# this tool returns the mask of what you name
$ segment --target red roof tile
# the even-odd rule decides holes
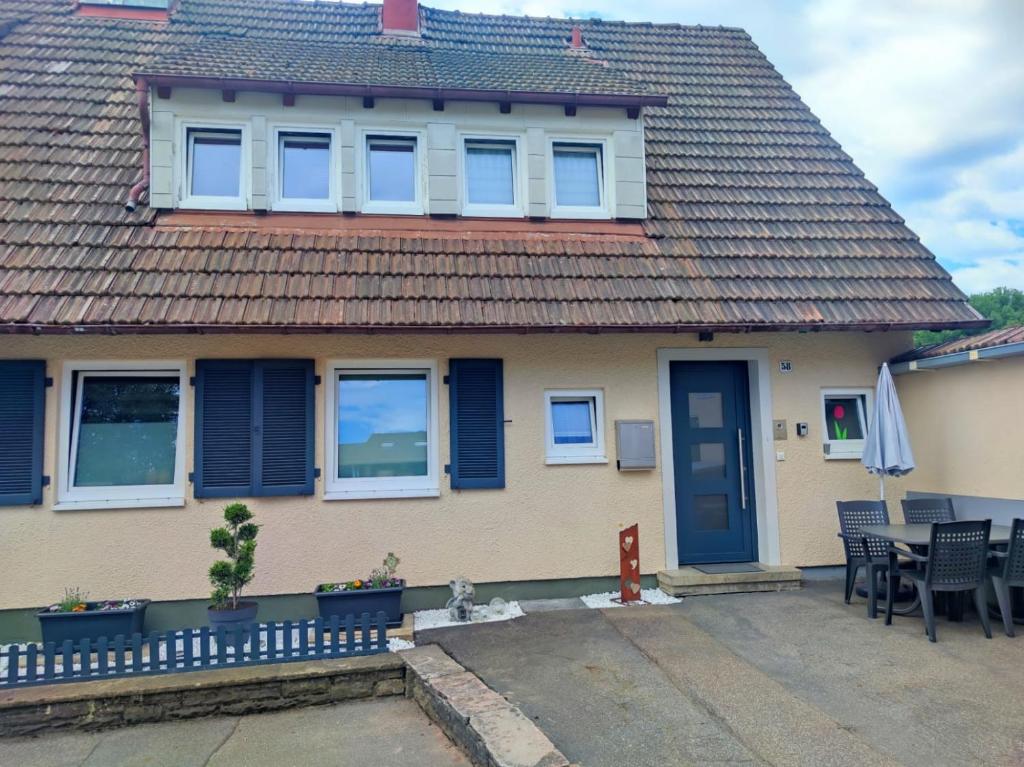
[[[641,226],[565,231],[566,225],[501,224],[506,231],[473,231],[473,224],[421,220],[417,228],[360,217],[329,224],[273,217],[274,231],[250,219],[171,216],[158,224],[153,210],[124,214],[121,201],[138,174],[142,145],[130,74],[219,34],[260,46],[390,45],[378,36],[380,6],[292,0],[180,0],[169,24],[76,17],[69,0],[4,0],[0,23],[0,330],[116,325],[126,330],[204,328],[543,330],[725,328],[942,327],[974,323],[978,318],[945,272],[741,29],[580,21],[591,55],[608,63],[608,77],[641,82],[653,92],[670,94],[668,106],[645,109],[650,218]],[[421,7],[420,43],[441,56],[561,57],[573,21],[464,14]]]

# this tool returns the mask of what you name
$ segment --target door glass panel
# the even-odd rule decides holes
[[[726,494],[715,494],[713,495],[694,495],[693,500],[694,521],[698,530],[728,530],[728,499]]]
[[[696,479],[724,479],[726,475],[725,468],[725,447],[723,443],[700,443],[691,445],[691,468],[692,476]]]
[[[721,428],[723,424],[723,413],[722,394],[718,392],[692,392],[688,394],[690,423],[690,428]]]

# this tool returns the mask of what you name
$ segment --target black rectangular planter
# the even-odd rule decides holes
[[[128,637],[135,633],[142,633],[146,609],[151,600],[139,600],[134,608],[103,610],[88,610],[80,612],[51,612],[45,609],[37,613],[42,633],[42,643],[52,642],[58,644],[70,639],[77,643],[82,639],[94,640],[100,637],[111,639],[119,634]],[[99,603],[88,602],[90,608]]]
[[[372,619],[379,611],[387,614],[387,627],[396,627],[402,625],[403,615],[401,609],[401,600],[404,587],[404,581],[402,586],[377,589],[361,589],[346,591],[320,592],[318,587],[314,594],[317,600],[320,617],[327,619],[336,614],[342,619],[351,614],[358,620],[363,613],[369,613]]]

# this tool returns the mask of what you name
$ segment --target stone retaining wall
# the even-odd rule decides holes
[[[373,656],[140,677],[52,685],[4,691],[0,695],[0,737],[35,735],[58,730],[95,730],[133,724],[218,715],[239,715],[405,693],[405,664],[396,654],[387,653]]]

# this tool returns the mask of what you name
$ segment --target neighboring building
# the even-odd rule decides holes
[[[79,585],[95,596],[201,601],[207,592],[208,532],[226,499],[244,499],[262,523],[254,594],[305,595],[317,582],[361,576],[394,550],[412,587],[440,586],[459,573],[481,583],[545,582],[549,593],[591,588],[617,571],[616,532],[639,521],[644,574],[688,563],[735,561],[815,565],[839,562],[834,500],[873,495],[877,486],[857,461],[877,366],[910,344],[912,330],[984,326],[944,270],[740,29],[462,14],[388,0],[382,6],[282,0],[8,0],[0,18],[0,329],[5,331],[0,362],[0,608],[22,610],[55,600],[64,585]],[[616,453],[616,421],[641,423],[635,456]],[[643,433],[657,433],[654,470],[620,471],[622,457],[644,466]]]
[[[910,496],[952,496],[958,518],[990,518],[1007,526],[1015,518],[1024,518],[1024,454],[1018,424],[1024,399],[1024,326],[1016,326],[920,348],[896,357],[891,364],[909,430],[917,467],[904,483]]]

